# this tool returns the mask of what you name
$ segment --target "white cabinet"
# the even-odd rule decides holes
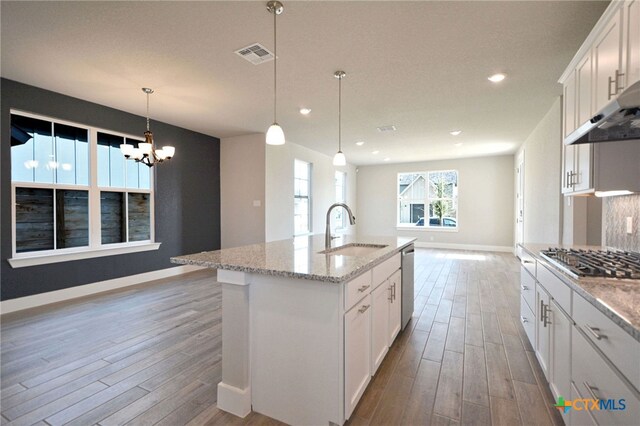
[[[593,64],[591,52],[588,52],[585,56],[578,64],[575,72],[576,76],[575,92],[576,102],[575,112],[576,122],[576,127],[584,123],[594,115],[592,95],[593,71],[592,63]]]
[[[344,317],[345,359],[345,417],[349,418],[370,381],[371,375],[371,353],[370,349],[371,335],[371,295],[367,295],[347,312]]]
[[[606,105],[610,100],[615,98],[623,89],[623,79],[624,75],[622,65],[622,8],[618,8],[599,34],[593,45],[594,71],[594,101],[595,111],[598,111]]]
[[[536,315],[537,319],[536,326],[536,333],[535,352],[538,360],[547,380],[550,381],[550,322],[550,296],[539,282],[536,288]]]
[[[576,103],[576,72],[572,71],[563,84],[563,135],[566,137],[577,128]]]
[[[402,314],[401,303],[402,299],[401,276],[401,271],[397,270],[388,280],[388,284],[391,291],[391,298],[389,308],[389,338],[388,343],[390,347],[401,329],[401,318]]]
[[[627,0],[624,5],[623,18],[623,60],[625,64],[624,70],[625,76],[625,86],[628,87],[633,83],[640,80],[640,0]]]
[[[550,305],[550,382],[550,387],[555,397],[570,395],[571,369],[571,333],[573,322],[558,305],[555,300],[551,300]]]
[[[389,308],[391,297],[391,288],[387,285],[380,285],[372,292],[371,335],[371,345],[372,367],[371,374],[374,375],[388,351],[389,321]]]
[[[638,392],[627,385],[588,341],[586,337],[580,332],[576,332],[573,337],[572,348],[572,384],[583,398],[600,400],[602,404],[606,404],[599,409],[590,411],[597,424],[605,425],[637,425],[640,406]],[[572,417],[572,424],[579,424]]]

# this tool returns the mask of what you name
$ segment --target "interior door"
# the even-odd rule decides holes
[[[518,156],[518,165],[516,169],[516,177],[517,181],[516,198],[517,208],[516,217],[516,244],[520,244],[524,243],[524,172],[524,151]]]

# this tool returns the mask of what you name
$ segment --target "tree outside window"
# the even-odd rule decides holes
[[[457,216],[458,172],[454,170],[443,171],[404,173],[398,174],[398,226],[413,226],[439,228],[457,228]]]

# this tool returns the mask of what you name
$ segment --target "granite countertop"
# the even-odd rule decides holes
[[[605,247],[589,246],[548,245],[536,244],[526,244],[520,245],[540,263],[544,265],[581,296],[588,301],[638,341],[640,341],[640,280],[590,277],[578,280],[566,274],[553,264],[541,257],[540,251],[553,247],[595,249],[608,249]]]
[[[369,254],[358,256],[350,256],[323,254],[317,253],[325,249],[325,236],[322,234],[298,237],[291,239],[186,255],[171,258],[172,263],[193,265],[226,270],[264,274],[292,278],[297,278],[334,283],[345,282],[389,258],[399,251],[413,242],[416,238],[394,237],[356,236],[344,235],[332,241],[332,248],[350,244],[378,244],[387,246]]]

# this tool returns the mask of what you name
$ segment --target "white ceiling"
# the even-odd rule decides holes
[[[284,1],[285,11],[278,18],[278,119],[289,141],[332,155],[337,149],[338,127],[338,82],[332,74],[340,68],[348,73],[343,82],[343,149],[349,162],[358,165],[382,163],[384,158],[401,162],[511,153],[522,143],[562,91],[557,80],[609,2],[579,1],[364,2],[338,2]],[[1,76],[144,116],[145,99],[140,87],[155,88],[151,101],[151,118],[222,138],[265,131],[273,119],[273,62],[255,66],[236,55],[234,51],[256,41],[273,48],[273,17],[265,9],[266,2],[1,2]],[[508,74],[506,81],[492,84],[486,78],[497,71]],[[397,132],[380,134],[375,127],[395,124]],[[297,111],[304,106],[313,110],[306,118]],[[449,130],[463,129],[461,136],[450,136]],[[354,145],[359,140],[366,141],[362,147]]]

